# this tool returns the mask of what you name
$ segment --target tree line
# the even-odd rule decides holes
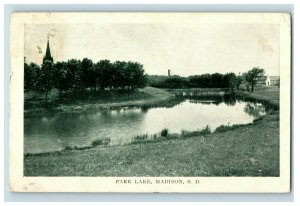
[[[241,76],[238,76],[233,73],[222,74],[218,73],[212,73],[214,74],[209,74],[195,75],[187,77],[173,76],[168,77],[166,76],[158,76],[156,75],[152,76],[148,76],[148,82],[150,86],[161,88],[216,88],[224,88],[239,89],[240,85],[241,85],[243,80]]]
[[[101,60],[95,63],[91,59],[85,58],[81,60],[72,59],[67,61],[62,61],[54,63],[46,60],[41,66],[34,63],[28,63],[24,59],[24,86],[25,92],[30,91],[44,93],[46,100],[49,92],[54,88],[58,89],[60,95],[71,92],[78,92],[97,91],[106,89],[113,90],[121,89],[132,90],[136,88],[143,87],[146,83],[146,79],[143,67],[143,65],[137,62],[133,62],[117,61],[112,63],[108,60]]]
[[[101,60],[95,63],[91,59],[85,58],[82,60],[73,59],[66,61],[62,61],[54,63],[46,60],[41,66],[34,63],[27,63],[25,57],[24,62],[24,86],[25,92],[32,91],[45,94],[46,101],[50,91],[55,87],[59,92],[60,96],[67,93],[75,93],[77,92],[84,93],[88,91],[96,92],[100,90],[117,90],[122,89],[131,90],[149,85],[153,87],[164,88],[228,88],[232,90],[239,90],[241,84],[245,83],[246,87],[249,92],[253,92],[260,76],[264,75],[264,70],[258,67],[256,67],[241,75],[237,75],[234,73],[219,74],[221,73],[194,75],[187,77],[183,77],[174,75],[169,77],[160,75],[146,75],[143,68],[143,65],[137,62],[130,62],[121,61],[111,62],[108,60]]]
[[[147,76],[148,82],[149,85],[154,87],[174,89],[179,88],[228,88],[233,91],[235,90],[239,90],[242,83],[244,83],[246,87],[248,92],[254,92],[254,88],[258,82],[260,77],[264,75],[264,69],[258,67],[254,67],[247,72],[246,72],[241,75],[237,75],[234,73],[228,73],[224,74],[216,73],[210,74],[194,75],[187,77],[183,77],[175,75],[169,77],[160,75],[151,75]]]

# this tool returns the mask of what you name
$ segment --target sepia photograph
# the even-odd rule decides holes
[[[290,69],[291,31],[290,15],[285,13],[98,13],[16,13],[12,15],[11,28],[11,56],[10,105],[10,186],[13,191],[59,191],[168,192],[289,192],[290,182]],[[65,186],[58,188],[54,186],[61,183]]]

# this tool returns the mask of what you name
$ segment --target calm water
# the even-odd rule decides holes
[[[190,100],[186,99],[174,106],[169,108],[157,108],[147,109],[137,108],[133,109],[125,108],[119,110],[99,111],[75,113],[57,113],[52,115],[25,117],[24,127],[25,137],[25,153],[35,153],[62,150],[67,146],[79,146],[90,145],[93,140],[103,137],[109,137],[112,144],[117,144],[129,142],[133,136],[146,133],[151,134],[159,133],[163,128],[168,128],[171,133],[180,133],[181,129],[190,130],[202,129],[208,125],[212,130],[221,125],[243,124],[252,122],[257,117],[265,114],[265,110],[262,104],[232,100],[228,101],[220,100]]]

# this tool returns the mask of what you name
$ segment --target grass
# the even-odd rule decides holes
[[[181,138],[185,138],[199,136],[206,135],[211,133],[211,131],[208,125],[203,129],[201,130],[192,131],[182,130],[180,136]]]
[[[270,108],[277,109],[279,109],[279,88],[276,86],[257,85],[255,88],[253,93],[246,92],[246,90],[243,85],[241,88],[241,91],[236,94],[240,96],[240,97],[244,97],[247,100],[252,100],[250,99],[257,100],[258,100],[270,105]]]
[[[28,155],[24,157],[24,175],[27,176],[279,176],[279,111],[276,109],[266,115],[256,120],[251,124],[244,125],[220,126],[213,134],[208,127],[197,131],[187,131],[183,130],[180,134],[173,134],[168,131],[166,136],[162,136],[162,132],[152,135],[146,134],[133,137],[133,144],[105,147],[93,147],[82,150],[66,150],[59,152],[36,155]],[[250,98],[257,98],[275,105],[279,107],[278,94],[280,94],[274,88],[267,93],[258,90],[251,94],[242,94]]]
[[[206,126],[204,129],[200,130],[192,131],[182,130],[180,134],[176,133],[169,133],[169,130],[166,128],[159,132],[160,133],[150,135],[148,134],[137,135],[133,137],[131,142],[129,144],[149,143],[153,142],[157,142],[161,141],[177,139],[182,138],[182,139],[190,137],[194,137],[198,135],[203,135],[210,134],[211,132],[209,126]]]
[[[141,135],[137,135],[133,137],[133,141],[136,141],[134,140],[138,141],[142,141],[148,139],[148,134],[143,134]]]
[[[251,124],[245,124],[243,125],[222,125],[218,127],[215,129],[215,133],[223,132],[236,129],[242,127],[249,125]]]

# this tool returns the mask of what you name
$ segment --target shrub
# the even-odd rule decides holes
[[[64,149],[65,151],[69,151],[73,149],[71,146],[66,146]]]
[[[188,137],[190,133],[189,131],[183,129],[182,131],[181,129],[181,133],[180,136],[183,137]]]
[[[95,140],[94,140],[91,145],[92,145],[92,147],[98,146],[101,145],[108,145],[110,142],[111,141],[110,138],[100,138]]]
[[[167,135],[167,139],[175,139],[180,138],[180,135],[175,133],[171,134],[169,134]]]
[[[166,128],[161,131],[161,136],[163,137],[167,137],[168,135],[168,128],[167,130]]]
[[[144,140],[148,139],[148,134],[143,134],[141,135],[137,135],[133,137],[133,140]]]
[[[209,127],[207,125],[207,127],[201,130],[192,131],[182,130],[181,133],[180,137],[181,136],[183,138],[185,138],[197,136],[206,134],[210,134],[211,132]]]
[[[209,126],[207,125],[205,128],[200,131],[200,134],[210,134],[211,132],[211,130]]]
[[[92,148],[92,146],[84,146],[80,147],[75,147],[76,150],[84,150]]]
[[[215,129],[216,134],[217,133],[220,132],[224,132],[232,129],[232,126],[222,125],[220,126]]]

